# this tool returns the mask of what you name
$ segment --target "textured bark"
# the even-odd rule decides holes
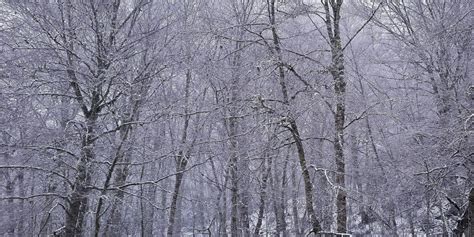
[[[240,81],[239,69],[241,65],[241,58],[240,51],[242,48],[241,42],[237,42],[235,46],[236,53],[233,58],[232,65],[234,68],[231,78],[231,108],[229,109],[228,130],[228,134],[230,146],[230,160],[229,166],[231,186],[231,236],[241,236],[241,233],[239,229],[239,219],[240,199],[239,195],[240,191],[239,184],[239,145],[237,136],[239,128],[238,118],[237,103],[240,97],[239,90],[239,79]],[[241,38],[243,32],[239,32]]]
[[[300,226],[299,222],[300,222],[298,211],[297,199],[298,195],[297,191],[298,189],[298,184],[296,178],[296,167],[292,167],[291,179],[292,181],[292,212],[294,227],[293,232],[295,236],[302,236],[302,231],[300,230]]]
[[[339,26],[341,6],[342,6],[343,0],[337,0],[331,1],[325,0],[323,2],[326,15],[325,21],[328,35],[330,40],[330,44],[332,56],[331,74],[334,82],[335,102],[336,103],[335,107],[334,120],[335,126],[334,145],[336,169],[336,183],[339,189],[338,190],[336,200],[336,210],[337,232],[342,233],[347,233],[347,196],[345,188],[345,170],[344,149],[345,103],[346,83],[344,79],[344,58]]]
[[[88,206],[88,197],[90,190],[86,187],[90,186],[91,181],[90,172],[90,163],[95,157],[93,149],[93,137],[95,124],[97,119],[97,113],[93,113],[86,117],[87,121],[86,134],[83,136],[81,156],[76,169],[77,171],[74,184],[74,188],[69,198],[69,204],[67,214],[65,229],[65,236],[83,236],[83,227],[84,219]]]
[[[229,132],[230,142],[230,150],[231,154],[230,161],[230,165],[229,170],[230,168],[231,192],[231,236],[234,237],[240,236],[239,227],[239,219],[238,215],[239,199],[238,195],[239,191],[238,172],[238,159],[237,142],[235,136],[237,135],[236,128],[236,118],[232,117],[229,122],[229,126],[230,134]]]

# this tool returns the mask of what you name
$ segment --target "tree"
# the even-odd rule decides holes
[[[471,2],[466,0],[442,1],[345,1],[340,0],[304,1],[249,0],[207,1],[116,0],[100,1],[43,0],[30,2],[4,1],[0,3],[0,203],[0,235],[119,236],[170,236],[193,235],[245,236],[258,235],[299,236],[324,232],[343,232],[355,235],[446,235],[468,231],[469,195],[472,191],[472,116],[473,94],[471,82],[472,46]]]

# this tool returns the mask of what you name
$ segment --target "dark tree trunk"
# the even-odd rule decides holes
[[[258,213],[257,222],[254,231],[254,236],[258,236],[261,228],[264,215],[266,201],[267,195],[267,186],[269,175],[271,174],[272,158],[269,158],[266,151],[264,155],[265,157],[262,169],[264,172],[262,176],[262,180],[260,186],[260,196]]]
[[[183,179],[184,174],[183,171],[187,164],[187,159],[182,157],[182,153],[180,158],[179,156],[178,160],[179,164],[178,162],[177,172],[173,194],[171,200],[171,202],[169,218],[167,230],[167,236],[172,237],[170,236],[174,236],[175,225],[176,215],[178,211],[177,208],[178,206],[179,192]]]
[[[85,142],[84,140],[82,155],[78,164],[76,168],[77,170],[76,178],[74,184],[74,188],[69,198],[69,204],[67,214],[65,229],[65,235],[73,237],[78,236],[82,236],[83,230],[83,224],[86,211],[88,207],[88,197],[89,191],[86,187],[90,185],[91,178],[90,177],[90,172],[89,168],[91,160],[93,160],[94,155],[91,147],[92,143],[85,138]]]
[[[306,203],[306,209],[311,225],[311,232],[316,233],[320,231],[320,224],[315,215],[313,200],[313,187],[309,173],[303,145],[296,122],[289,112],[289,117],[284,119],[283,123],[288,123],[287,128],[291,133],[297,149],[298,157],[299,162],[304,182],[305,197]],[[290,104],[288,94],[288,90],[286,85],[285,76],[284,65],[283,63],[279,37],[276,29],[275,0],[267,0],[268,11],[272,34],[273,44],[274,48],[270,50],[278,58],[278,67],[279,81],[283,98],[285,109],[289,109]]]
[[[471,188],[470,192],[469,197],[468,205],[462,217],[458,222],[456,227],[454,231],[455,236],[459,236],[460,237],[464,234],[464,236],[473,236],[474,232],[474,188]]]
[[[323,3],[326,15],[325,21],[328,35],[330,40],[330,44],[332,56],[332,63],[330,71],[334,81],[334,87],[336,103],[334,117],[335,128],[334,145],[336,168],[336,182],[338,189],[336,200],[337,222],[337,232],[342,233],[347,233],[347,206],[345,184],[345,172],[344,147],[345,109],[345,103],[346,83],[344,79],[344,60],[343,49],[341,43],[341,38],[339,26],[341,6],[342,6],[343,0],[330,1],[326,0]]]
[[[300,222],[298,210],[297,199],[298,194],[297,192],[298,188],[298,184],[296,178],[296,167],[292,167],[291,179],[292,181],[292,214],[293,218],[294,228],[293,233],[294,231],[295,236],[300,236],[302,235],[302,231],[300,230],[300,226],[299,222]]]
[[[188,162],[189,156],[189,151],[180,150],[176,158],[176,175],[175,184],[172,196],[170,210],[168,225],[167,230],[167,236],[171,237],[174,233],[176,221],[177,213],[181,210],[177,210],[178,206],[180,188],[183,181],[184,173],[186,169]],[[186,72],[185,95],[185,99],[184,120],[183,131],[180,142],[183,146],[186,144],[188,135],[188,129],[190,120],[190,116],[188,106],[190,94],[190,85],[192,77],[190,68]],[[177,216],[180,218],[180,215]]]

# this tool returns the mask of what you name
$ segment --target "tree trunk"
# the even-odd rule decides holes
[[[82,113],[85,118],[85,127],[83,131],[81,146],[81,154],[76,169],[76,174],[72,193],[69,196],[69,204],[66,211],[65,235],[73,237],[83,235],[83,226],[84,218],[88,208],[88,196],[90,191],[87,187],[91,185],[91,162],[95,159],[94,148],[94,141],[95,129],[101,106],[100,93],[102,90],[100,84],[95,85],[90,95],[91,99],[89,109],[86,103],[77,76],[76,76],[74,48],[74,40],[73,15],[72,13],[73,5],[71,1],[67,1],[65,6],[67,22],[67,31],[63,36],[63,40],[66,47],[66,71],[69,81],[69,83],[73,90],[76,97],[75,98],[81,109]],[[98,73],[95,79],[102,79],[104,71],[102,59],[97,64]]]
[[[171,201],[170,212],[167,230],[167,236],[169,237],[173,236],[175,225],[175,221],[178,210],[177,210],[179,198],[180,187],[183,181],[184,173],[186,169],[189,157],[189,151],[184,151],[187,140],[188,134],[188,130],[190,119],[189,109],[190,85],[192,77],[190,69],[187,69],[186,75],[185,92],[184,118],[183,131],[180,142],[182,147],[178,154],[176,158],[176,176],[174,188]],[[177,217],[180,218],[180,215]]]
[[[217,185],[218,192],[216,200],[215,206],[217,209],[218,214],[217,221],[217,230],[218,236],[227,236],[226,228],[227,208],[226,201],[227,203],[226,191],[227,191],[226,187],[227,185],[228,175],[224,173],[224,180],[222,184],[219,184],[218,180],[218,175],[217,173],[215,164],[213,159],[210,159],[211,169],[212,167],[212,172],[216,181]]]
[[[84,219],[88,206],[88,196],[90,191],[87,187],[91,185],[90,168],[91,162],[94,158],[93,145],[94,129],[97,119],[97,115],[94,113],[86,117],[86,132],[82,139],[82,147],[81,156],[76,169],[77,171],[75,179],[73,191],[69,197],[69,205],[67,211],[65,230],[65,235],[73,237],[78,236],[82,236]]]
[[[174,236],[175,225],[176,215],[178,211],[177,209],[178,205],[179,193],[180,189],[183,179],[184,174],[183,172],[187,164],[187,158],[183,157],[182,153],[182,151],[178,157],[177,170],[176,168],[177,173],[176,177],[175,184],[171,201],[170,211],[168,224],[167,231],[167,236],[170,237]]]
[[[283,171],[281,183],[281,188],[278,201],[279,201],[278,205],[278,209],[280,210],[279,220],[277,226],[277,232],[282,233],[281,235],[282,237],[286,237],[288,234],[287,230],[286,215],[286,191],[288,179],[287,178],[287,170],[289,159],[289,152],[287,156],[285,159],[283,167]]]
[[[89,191],[86,187],[90,185],[90,173],[89,168],[90,162],[94,156],[90,143],[86,141],[83,146],[82,155],[76,168],[77,170],[76,178],[74,184],[74,189],[69,199],[70,203],[67,213],[66,224],[65,230],[66,236],[82,236],[82,227],[86,210],[87,210],[88,200],[87,194],[88,196]]]
[[[231,236],[234,237],[240,236],[240,233],[238,229],[238,223],[239,219],[238,214],[239,199],[238,195],[239,191],[238,179],[237,156],[237,144],[235,136],[236,135],[235,128],[236,124],[235,123],[235,118],[231,118],[229,124],[231,133],[229,134],[230,138],[231,148],[230,168],[231,190]]]
[[[345,174],[344,145],[345,102],[346,84],[344,77],[344,58],[339,26],[341,6],[342,6],[343,0],[330,1],[326,0],[323,2],[326,15],[325,21],[330,42],[332,57],[332,63],[330,71],[334,81],[334,86],[336,105],[334,116],[335,130],[334,141],[334,145],[336,168],[336,185],[338,186],[338,190],[336,199],[337,227],[337,232],[342,233],[347,233],[347,206],[345,184]],[[332,16],[329,6],[330,4],[332,11]]]
[[[297,149],[300,167],[301,168],[303,177],[305,194],[306,204],[306,209],[312,228],[310,232],[317,233],[321,230],[319,221],[317,220],[313,204],[313,188],[306,162],[305,154],[302,142],[297,129],[296,124],[293,120],[291,124],[292,133]]]
[[[298,187],[298,183],[296,179],[296,167],[292,167],[291,171],[292,171],[291,175],[292,185],[292,210],[293,222],[294,224],[293,229],[294,235],[298,237],[302,235],[302,231],[300,229],[300,221],[299,217],[297,201],[298,193],[297,194]]]
[[[299,162],[304,182],[305,197],[306,203],[306,209],[311,225],[311,233],[318,233],[320,230],[320,224],[316,217],[313,202],[313,188],[306,162],[305,152],[296,122],[289,113],[289,117],[285,119],[284,123],[289,123],[287,127],[291,133],[297,149],[298,157]],[[285,80],[284,63],[283,65],[280,42],[276,27],[275,0],[267,0],[268,11],[272,34],[273,44],[274,48],[270,51],[278,58],[278,65],[279,81],[285,107],[285,109],[289,109],[290,104],[289,103],[288,91]]]
[[[283,191],[284,193],[283,186],[279,186],[283,183],[280,179],[281,172],[278,168],[276,163],[274,163],[273,172],[273,178],[271,179],[273,202],[273,206],[276,223],[276,235],[281,237],[281,233],[286,229],[286,222],[284,218],[284,208],[282,208],[282,200],[280,195]],[[288,159],[290,157],[285,157],[285,164]],[[282,178],[285,178],[285,173],[284,173]],[[285,172],[284,169],[283,172]]]
[[[470,193],[468,199],[468,204],[466,209],[463,215],[459,221],[458,220],[457,225],[454,231],[453,231],[456,237],[460,237],[464,235],[465,236],[473,236],[474,232],[474,188],[471,188]]]
[[[241,236],[241,232],[239,230],[239,213],[240,199],[239,195],[240,191],[239,184],[239,146],[237,137],[239,128],[237,106],[236,104],[239,99],[239,70],[241,62],[240,63],[241,58],[239,53],[236,53],[233,59],[232,65],[234,69],[232,73],[231,84],[231,107],[229,112],[228,127],[228,134],[230,146],[230,165],[229,163],[231,186],[231,236],[234,237]],[[241,47],[241,43],[237,42],[235,47],[237,52],[240,52]]]
[[[222,209],[220,212],[219,234],[221,236],[227,236],[227,191],[228,175],[226,175],[223,186],[223,189],[221,190],[222,194]]]
[[[260,196],[258,213],[257,222],[254,231],[254,236],[258,236],[260,234],[260,230],[261,228],[264,215],[265,207],[265,203],[267,196],[267,186],[269,175],[271,174],[272,158],[268,158],[267,152],[265,152],[264,155],[264,159],[262,169],[264,172],[262,176],[262,180],[260,186]]]
[[[162,209],[163,208],[160,212],[158,220],[160,221],[158,231],[159,235],[164,236],[165,236],[166,233],[167,221],[165,217],[166,217],[166,209],[165,209],[168,205],[168,199],[167,201],[168,195],[167,196],[168,192],[169,183],[166,179],[165,182],[161,191],[161,196],[160,201]]]
[[[248,169],[249,165],[248,158],[244,158],[238,162],[240,174],[239,181],[240,181],[238,185],[240,186],[239,198],[240,206],[239,204],[240,221],[242,232],[242,236],[248,237],[251,235],[250,228],[249,207],[250,199],[249,188],[251,184],[250,179],[250,174],[248,173]],[[239,149],[242,153],[242,150],[245,146],[244,141],[241,141],[242,144]],[[247,157],[247,155],[243,153],[242,157]],[[244,131],[245,129],[240,128]]]

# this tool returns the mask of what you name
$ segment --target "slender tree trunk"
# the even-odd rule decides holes
[[[154,232],[159,236],[165,236],[166,232],[167,221],[166,214],[167,216],[166,209],[168,200],[166,199],[168,198],[169,180],[164,180],[160,186],[158,186],[160,189],[159,194],[159,198],[160,210],[157,211],[157,222],[156,224],[157,228]],[[163,128],[165,124],[161,124],[162,129],[156,132],[156,136],[153,147],[154,152],[158,153],[162,146],[161,140],[166,136],[166,132]],[[169,164],[166,164],[167,160],[161,160],[158,164],[158,171],[164,171]],[[156,177],[158,172],[154,171],[152,175]]]
[[[311,180],[308,169],[306,163],[305,153],[301,139],[298,130],[294,121],[292,121],[291,125],[292,133],[297,149],[300,167],[302,171],[304,185],[306,204],[306,209],[311,225],[313,233],[318,233],[321,229],[320,224],[316,217],[314,209],[313,200],[313,188]]]
[[[472,236],[474,233],[474,188],[470,188],[470,194],[469,194],[467,207],[460,220],[458,220],[457,225],[454,231],[453,231],[456,237],[460,237],[464,235],[465,236]]]
[[[180,144],[181,142],[182,147],[178,154],[176,158],[176,170],[177,174],[176,176],[174,188],[171,201],[170,211],[167,230],[167,236],[172,237],[174,233],[176,221],[178,210],[177,211],[178,205],[180,188],[183,181],[184,173],[187,166],[188,161],[189,157],[188,158],[189,151],[183,151],[187,140],[190,117],[188,106],[190,94],[190,85],[192,77],[190,68],[186,71],[185,98],[185,104],[183,132],[182,134]],[[180,215],[177,217],[180,218]]]
[[[215,205],[217,209],[218,214],[217,221],[217,232],[219,236],[227,236],[226,227],[227,210],[226,201],[227,203],[226,196],[226,189],[228,177],[228,176],[225,172],[224,176],[224,180],[222,184],[217,185],[218,192]],[[219,180],[214,161],[213,159],[210,159],[211,169],[212,167],[212,172],[216,181],[216,183],[220,183],[217,181]]]
[[[228,132],[230,147],[230,165],[229,163],[231,186],[231,236],[234,237],[241,236],[241,233],[239,229],[239,215],[240,199],[239,195],[240,191],[239,184],[239,146],[237,137],[239,128],[237,106],[237,102],[239,99],[239,70],[241,63],[240,51],[234,55],[232,65],[234,68],[232,73],[231,90],[231,107],[229,113],[228,126],[229,134]],[[241,43],[237,42],[235,47],[237,52],[241,50]]]
[[[144,217],[144,226],[143,235],[141,236],[149,237],[154,236],[154,232],[155,220],[154,222],[155,216],[155,208],[146,202],[142,199],[140,201],[142,205]],[[145,188],[145,194],[144,194],[147,198],[149,200],[154,200],[157,196],[157,189],[155,186],[151,186],[147,188]],[[156,164],[154,163],[151,169],[152,170],[156,170]],[[146,174],[146,168],[145,170],[145,176]]]
[[[224,187],[222,191],[222,205],[221,218],[219,226],[219,235],[223,236],[227,236],[227,193],[227,187],[226,189],[228,182],[228,175],[226,175],[224,183]]]
[[[425,189],[426,209],[426,214],[425,218],[426,218],[424,230],[427,236],[430,236],[432,227],[431,226],[431,207],[432,209],[431,197],[432,195],[431,188],[429,185],[431,181],[430,177],[429,168],[426,162],[425,161],[426,175],[426,180]]]
[[[278,207],[280,211],[279,220],[279,225],[277,225],[277,231],[281,232],[282,233],[282,237],[286,237],[288,234],[287,230],[286,215],[286,200],[287,182],[288,182],[287,175],[287,170],[289,159],[289,152],[287,156],[285,159],[283,167],[283,171],[281,183],[281,188],[278,201],[279,201],[279,203]]]
[[[168,183],[165,179],[165,183],[162,191],[161,192],[161,196],[160,200],[161,206],[163,209],[160,213],[158,220],[160,221],[159,223],[159,227],[158,232],[161,236],[165,236],[166,232],[167,223],[166,216],[166,209],[164,209],[168,206],[167,202],[168,203],[167,197],[168,197],[167,193],[166,189],[167,190],[169,186],[169,181]]]
[[[318,233],[320,230],[320,224],[316,217],[313,202],[313,187],[309,173],[303,145],[296,122],[289,113],[289,117],[284,122],[289,124],[287,127],[291,133],[297,149],[298,157],[304,183],[306,205],[306,209],[311,225],[311,233]],[[267,0],[268,11],[268,15],[271,26],[273,44],[274,48],[271,51],[278,61],[278,67],[279,81],[285,107],[285,109],[289,109],[290,104],[289,103],[288,91],[285,80],[284,64],[283,64],[279,37],[277,32],[276,25],[275,4],[276,0]]]
[[[145,235],[146,223],[146,214],[145,205],[146,205],[142,199],[139,200],[140,206],[140,232],[141,236],[147,236]],[[145,171],[145,167],[143,166],[142,166],[140,174],[140,181],[142,181],[144,176]],[[143,186],[140,186],[140,196],[144,197],[145,195]]]
[[[264,170],[264,172],[262,176],[262,180],[260,186],[260,196],[258,213],[257,222],[254,231],[254,236],[258,236],[259,235],[263,220],[267,195],[267,186],[269,175],[271,174],[272,158],[269,158],[267,152],[265,152],[264,156],[265,158],[263,162],[262,170]]]
[[[339,26],[341,6],[342,6],[343,0],[336,0],[332,1],[324,0],[323,4],[325,9],[326,17],[325,21],[330,42],[332,57],[332,63],[330,71],[334,81],[334,86],[336,105],[334,116],[335,130],[334,145],[336,168],[336,183],[339,189],[338,190],[336,200],[336,210],[337,232],[342,233],[347,233],[347,206],[345,184],[345,174],[344,145],[345,102],[346,84],[344,77],[344,58]],[[332,16],[329,6],[330,4],[332,11]]]
[[[296,167],[292,167],[291,179],[292,181],[292,214],[293,218],[294,228],[293,233],[294,231],[295,236],[299,236],[303,235],[301,234],[299,221],[300,221],[299,217],[297,201],[298,193],[297,194],[298,187],[298,183],[296,179]]]
[[[236,135],[235,128],[236,124],[235,123],[235,118],[230,118],[229,126],[231,133],[229,134],[231,138],[230,140],[231,148],[230,168],[231,190],[231,236],[234,237],[240,236],[238,228],[239,217],[238,216],[239,199],[238,195],[239,191],[238,183],[237,152],[237,142],[235,136]]]
[[[274,164],[273,171],[273,176],[271,184],[272,185],[273,207],[275,217],[276,225],[276,236],[280,236],[282,232],[285,227],[286,223],[284,219],[284,211],[281,207],[281,198],[280,194],[282,191],[281,183],[282,183],[280,179],[281,174],[281,170],[278,169],[276,162],[272,164]],[[285,158],[288,159],[288,157]]]
[[[199,202],[196,204],[197,208],[197,223],[199,227],[200,230],[204,230],[206,227],[206,220],[208,220],[208,216],[207,215],[205,206],[203,202]],[[196,180],[195,185],[198,189],[198,193],[199,197],[205,197],[205,193],[206,187],[198,180]]]
[[[143,237],[149,237],[153,236],[154,219],[155,209],[150,205],[142,197],[139,201],[140,205],[141,217],[140,223],[141,235]],[[156,197],[156,186],[145,187],[141,186],[140,189],[140,195],[148,200],[154,200]],[[144,181],[147,174],[145,166],[143,166],[141,170],[140,181]],[[150,170],[155,171],[156,169],[156,163],[153,163]]]
[[[246,237],[251,235],[250,228],[249,207],[250,199],[249,188],[251,184],[250,181],[250,176],[248,173],[248,167],[249,165],[248,158],[244,158],[238,162],[240,174],[239,181],[240,181],[238,185],[240,186],[239,191],[239,198],[240,206],[239,204],[240,222],[243,236]],[[245,146],[246,145],[242,144],[239,149],[242,153]],[[245,143],[245,141],[241,141],[240,143]],[[242,157],[246,157],[245,153]]]
[[[123,126],[119,132],[119,144],[116,149],[113,161],[108,171],[104,184],[104,188],[98,202],[95,213],[95,236],[97,237],[100,235],[101,223],[102,208],[104,204],[104,198],[107,192],[106,189],[110,186],[115,169],[117,172],[114,182],[116,186],[124,185],[128,176],[129,167],[126,165],[120,168],[117,168],[117,163],[120,162],[128,163],[131,159],[131,151],[124,151],[125,147],[129,148],[133,145],[127,143],[128,137],[131,130],[131,126]],[[113,195],[115,199],[111,207],[110,216],[105,230],[103,234],[106,235],[111,231],[113,236],[119,234],[121,230],[121,224],[122,210],[120,205],[118,204],[123,203],[124,193],[123,191],[118,191]],[[127,118],[124,122],[126,123],[132,120]]]
[[[171,200],[170,212],[169,217],[167,231],[167,236],[170,237],[174,236],[175,225],[177,216],[177,212],[179,196],[180,188],[183,181],[184,172],[183,174],[183,172],[187,164],[187,158],[183,157],[182,153],[181,153],[178,158],[178,162],[176,172],[177,170],[177,173],[173,193]]]

